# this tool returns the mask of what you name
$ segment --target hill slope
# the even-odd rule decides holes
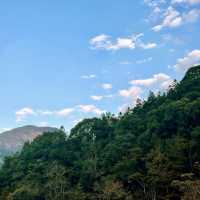
[[[25,126],[18,128],[7,131],[0,134],[0,157],[2,157],[5,155],[21,150],[25,142],[30,141],[31,141],[37,137],[38,136],[45,132],[53,132],[56,130],[55,128],[47,127],[26,126]]]
[[[155,95],[151,92],[146,102],[138,101],[136,107],[127,110],[125,114],[117,116],[110,114],[104,115],[100,118],[85,119],[74,127],[71,131],[70,136],[66,137],[65,133],[59,130],[53,134],[46,133],[38,137],[30,144],[26,144],[20,153],[7,158],[0,172],[0,199],[5,200],[9,199],[14,200],[64,200],[68,199],[73,200],[103,200],[107,199],[114,200],[177,200],[186,199],[195,200],[200,199],[200,81],[199,73],[200,69],[200,65],[189,70],[183,80],[179,83],[175,83],[167,93]]]

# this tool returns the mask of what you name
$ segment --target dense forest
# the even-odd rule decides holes
[[[63,128],[53,133],[46,133],[36,138],[33,142],[25,144],[21,152],[17,153],[12,156],[6,157],[3,165],[0,170],[0,200],[7,200],[122,200],[177,200],[181,199],[186,200],[196,200],[200,199],[200,65],[189,69],[182,81],[173,83],[170,87],[167,92],[155,94],[151,91],[147,100],[137,100],[137,105],[133,108],[129,108],[125,113],[121,113],[117,116],[108,113],[103,115],[99,118],[86,119],[76,125],[71,131],[67,136]]]

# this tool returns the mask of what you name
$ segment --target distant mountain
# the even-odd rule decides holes
[[[28,141],[32,141],[34,139],[38,136],[45,132],[52,132],[56,130],[56,128],[48,127],[42,127],[32,126],[28,125],[30,126],[25,126],[13,129],[9,131],[4,132],[0,134],[0,158],[4,157],[4,156],[14,152],[18,151],[23,147],[24,143]]]

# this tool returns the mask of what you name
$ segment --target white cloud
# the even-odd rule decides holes
[[[142,93],[142,89],[139,87],[134,86],[127,89],[124,89],[119,91],[119,95],[126,98],[131,98],[135,100],[138,98],[139,98],[140,94]]]
[[[137,47],[144,49],[149,49],[154,48],[157,46],[156,43],[152,43],[152,42],[146,44],[140,41],[142,40],[138,39],[143,36],[143,33],[139,33],[141,34],[134,35],[127,37],[121,37],[117,38],[115,42],[112,41],[110,36],[103,34],[99,35],[95,37],[90,40],[90,44],[92,49],[97,49],[110,50],[114,51],[122,49],[134,49]]]
[[[36,115],[35,111],[31,108],[27,107],[23,108],[19,110],[15,113],[16,115],[16,121],[19,122],[20,122],[26,118],[27,116]]]
[[[181,18],[180,12],[179,12],[172,7],[169,7],[165,13],[164,14],[164,19],[162,23],[153,27],[152,29],[157,32],[158,31],[159,31],[166,27],[174,28],[179,26],[182,25],[183,21],[182,16]]]
[[[111,44],[108,48],[108,50],[112,50],[127,49],[135,49],[135,43],[134,38],[118,38],[116,43],[112,45]]]
[[[58,111],[54,110],[55,111],[49,110],[35,110],[35,111],[31,108],[30,108],[26,107],[28,108],[23,108],[18,111],[15,113],[16,117],[16,121],[19,122],[23,121],[26,117],[31,116],[55,116],[66,117],[70,115],[74,110],[74,108],[65,108],[61,110],[56,110]]]
[[[186,13],[181,13],[177,10],[174,8],[170,6],[165,12],[163,21],[159,24],[153,27],[152,30],[156,32],[160,31],[164,28],[175,28],[180,26],[186,23],[193,23],[197,21],[200,16],[200,10],[196,9],[193,9]]]
[[[143,92],[143,91],[140,87],[134,86],[131,87],[127,89],[119,90],[118,95],[119,93],[119,96],[123,97],[128,100],[128,102],[124,104],[123,105],[118,107],[118,110],[123,113],[126,112],[128,107],[134,107],[136,104],[137,99],[140,98],[140,97]]]
[[[95,74],[92,74],[88,75],[82,75],[81,78],[84,79],[92,79],[96,78],[96,75]]]
[[[66,117],[70,115],[74,110],[74,108],[66,108],[59,111],[56,111],[55,114],[62,117]]]
[[[160,74],[154,74],[152,78],[144,79],[139,79],[130,81],[130,83],[134,85],[135,86],[141,86],[149,88],[150,87],[155,86],[160,87],[160,88],[165,90],[168,89],[169,86],[173,81],[170,76],[167,76],[169,75],[162,73],[158,73]]]
[[[200,64],[200,50],[196,49],[197,50],[194,50],[188,53],[185,57],[181,58],[178,59],[176,65],[174,66],[176,70],[184,72],[190,68],[191,67],[195,65]]]
[[[170,78],[171,77],[163,73],[158,73],[160,74],[156,74],[152,76],[154,77],[146,79],[142,79],[134,80],[130,81],[131,84],[140,86],[144,86],[148,87],[153,85],[155,84],[167,82],[172,79]]]
[[[172,85],[173,81],[171,78],[170,79],[162,82],[160,86],[162,87],[160,88],[166,90],[169,89],[169,86]]]
[[[26,117],[34,115],[35,116],[41,117],[43,116],[62,117],[67,117],[73,113],[73,112],[78,111],[78,112],[81,111],[85,113],[91,113],[99,115],[106,112],[105,110],[102,110],[98,108],[94,105],[78,105],[71,108],[64,108],[60,110],[35,110],[35,111],[31,108],[23,108],[16,112],[16,121],[19,122],[23,121]],[[100,100],[101,98],[100,96],[94,96],[92,97],[96,100]],[[110,98],[112,96],[110,95],[104,95],[106,96],[102,96],[102,98]],[[46,122],[42,122],[38,124],[41,126],[45,126]],[[2,131],[4,131],[0,129],[0,133]]]
[[[200,0],[172,0],[172,4],[186,3],[192,5],[200,3]]]
[[[106,112],[105,110],[102,110],[98,108],[94,105],[79,105],[78,107],[80,108],[82,112],[89,113],[93,113],[99,115],[100,115]]]
[[[99,101],[103,99],[103,96],[92,95],[91,97],[90,95],[90,98],[96,101]]]
[[[112,98],[115,96],[113,94],[110,94],[106,95],[102,95],[104,96],[98,95],[93,95],[89,97],[95,101],[99,101],[106,98]]]
[[[104,34],[100,34],[102,35],[99,35],[91,39],[91,44],[95,44],[105,41],[109,38],[109,36]]]
[[[107,36],[103,34],[98,36],[97,36],[91,39],[90,42],[92,49],[100,49],[111,50],[128,49],[134,49],[135,47],[135,42],[136,38],[134,37],[121,38],[117,38],[116,42],[114,43],[110,40],[110,36]]]
[[[111,85],[113,84],[105,83],[103,85],[102,83],[102,88],[106,90],[112,89],[113,86]]]
[[[142,43],[138,45],[143,49],[150,49],[158,47],[157,46],[157,44],[155,43],[150,43],[144,44],[146,43]]]

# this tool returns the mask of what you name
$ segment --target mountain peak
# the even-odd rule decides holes
[[[0,157],[13,152],[19,151],[23,146],[25,142],[32,141],[38,136],[44,133],[45,132],[53,132],[57,130],[56,128],[50,127],[39,127],[31,125],[27,125],[25,126],[24,126],[12,129],[13,130],[6,131],[0,134]]]

